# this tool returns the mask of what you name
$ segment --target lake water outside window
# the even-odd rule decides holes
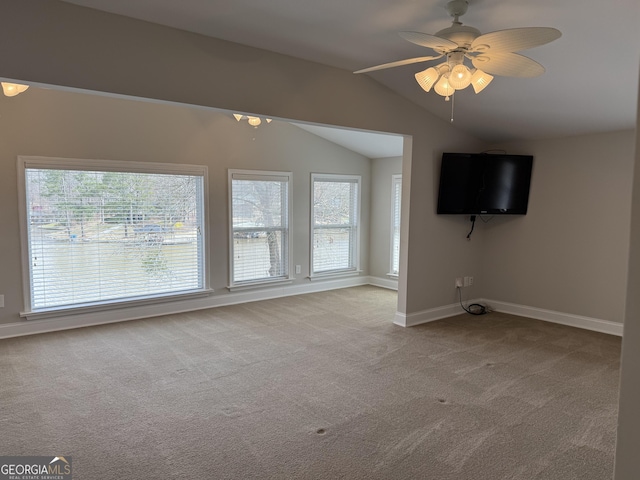
[[[204,246],[204,174],[116,171],[113,164],[102,170],[94,163],[72,163],[74,168],[56,167],[55,163],[26,160],[24,172],[25,178],[27,241],[29,262],[30,312],[56,308],[99,304],[204,290],[205,285]],[[153,166],[160,170],[180,171],[181,166]],[[141,168],[151,168],[150,164],[134,164]]]

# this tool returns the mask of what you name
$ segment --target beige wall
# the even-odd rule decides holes
[[[51,0],[31,0],[27,2],[8,2],[0,19],[0,44],[13,46],[4,51],[0,69],[0,77],[191,104],[266,114],[276,117],[410,135],[413,140],[405,150],[403,165],[403,242],[398,308],[399,312],[415,312],[451,303],[455,292],[451,289],[452,280],[460,268],[478,272],[480,253],[477,244],[461,242],[463,225],[458,221],[440,218],[435,215],[435,189],[438,159],[443,150],[482,150],[485,145],[433,116],[365,76],[356,76],[349,72],[264,51]],[[3,249],[1,261],[15,255],[16,251]],[[413,203],[420,211],[414,216],[409,209]],[[108,131],[103,142],[108,143]]]
[[[560,140],[521,143],[508,146],[515,153],[533,153],[536,157],[530,212],[528,216],[496,220],[486,225],[479,223],[470,242],[465,239],[470,226],[468,218],[435,215],[440,157],[442,151],[482,151],[487,146],[434,117],[365,76],[251,48],[54,1],[9,2],[0,21],[0,41],[14,46],[5,51],[0,67],[0,77],[4,77],[170,101],[267,114],[271,116],[408,135],[402,164],[403,184],[403,217],[398,312],[410,314],[457,303],[453,281],[456,276],[475,276],[475,286],[465,291],[466,298],[481,297],[621,322],[628,232],[630,132]],[[171,143],[159,138],[164,152],[193,157],[192,141]],[[17,272],[16,242],[10,232],[0,260]],[[107,131],[94,138],[106,158],[121,158]],[[129,148],[152,161],[155,151],[130,139]],[[10,189],[15,181],[14,158],[0,183]],[[6,225],[16,225],[17,212],[3,209]],[[17,295],[19,282],[11,278],[4,297]],[[88,151],[92,145],[81,137],[75,151]],[[54,141],[52,132],[44,132],[38,141]],[[24,127],[14,127],[12,134],[29,135]],[[62,122],[70,113],[63,108],[56,112]],[[571,195],[563,187],[572,183]]]
[[[615,471],[615,480],[636,480],[640,471],[640,457],[638,453],[638,446],[640,442],[640,416],[637,409],[640,404],[640,381],[638,381],[638,367],[640,363],[640,299],[640,136],[636,131],[635,148],[635,168],[633,174],[633,191],[631,229],[630,239],[632,248],[629,260],[629,274],[628,278],[622,354],[621,381],[618,426]],[[640,94],[638,100],[638,123],[640,123]]]
[[[286,171],[293,171],[292,192],[292,265],[301,264],[302,274],[296,276],[295,284],[304,284],[309,273],[309,249],[310,175],[315,172],[362,175],[361,238],[360,261],[364,276],[368,274],[371,160],[318,137],[288,123],[276,121],[255,130],[245,122],[239,123],[229,114],[213,110],[112,98],[47,89],[31,88],[19,97],[0,97],[0,130],[5,135],[0,145],[0,189],[2,237],[5,252],[0,280],[0,292],[5,293],[5,308],[0,310],[0,323],[15,322],[22,307],[21,270],[19,259],[20,239],[16,213],[18,204],[16,161],[18,155],[192,164],[207,165],[209,175],[209,203],[211,234],[211,286],[217,295],[228,295],[228,185],[227,168]]]
[[[534,163],[528,213],[525,217],[496,218],[482,226],[484,233],[482,292],[486,298],[510,303],[617,322],[623,322],[626,287],[634,142],[634,131],[624,131],[550,140],[522,142],[499,146],[511,153],[534,154]]]
[[[391,235],[392,179],[393,174],[402,174],[402,157],[393,158],[380,158],[372,160],[372,187],[371,208],[371,223],[369,244],[370,248],[370,275],[384,279],[390,271]]]
[[[616,221],[616,238],[595,236],[611,244],[601,248],[587,240],[578,247],[585,255],[568,263],[553,251],[560,244],[568,256],[574,256],[569,239],[582,243],[584,235],[608,228],[611,217],[600,218],[578,206],[561,217],[552,214],[546,223],[534,216],[498,222],[478,232],[469,243],[464,239],[469,224],[465,219],[436,217],[435,208],[438,161],[441,151],[482,151],[485,145],[437,119],[366,77],[255,49],[82,8],[52,0],[30,0],[26,2],[4,2],[0,25],[0,44],[5,46],[0,64],[0,77],[118,94],[267,114],[278,117],[411,135],[413,141],[406,145],[403,166],[403,234],[399,304],[400,312],[414,312],[450,303],[454,298],[451,280],[462,273],[478,276],[483,268],[486,294],[495,294],[499,280],[507,290],[503,299],[531,303],[539,300],[543,306],[585,312],[584,305],[595,306],[589,316],[600,316],[619,321],[621,309],[607,302],[605,308],[594,304],[587,296],[572,290],[545,300],[536,286],[530,285],[525,273],[518,274],[515,267],[523,260],[533,267],[536,260],[549,267],[546,272],[534,270],[544,284],[558,272],[546,254],[560,261],[564,269],[575,266],[578,274],[592,274],[591,280],[608,290],[600,272],[593,268],[583,269],[582,262],[602,264],[602,254],[612,254],[620,276],[626,231],[622,220]],[[640,401],[636,369],[640,359],[636,346],[640,339],[637,300],[640,266],[637,253],[632,249],[630,280],[628,286],[621,410],[616,480],[635,479],[639,468],[636,448],[640,426],[635,409]],[[18,221],[15,201],[5,194],[1,211],[0,260],[5,297],[19,295],[17,247],[13,230]],[[520,144],[523,151],[534,146],[538,163],[553,172],[551,150],[567,151],[557,143]],[[15,188],[15,159],[1,159],[0,192]],[[590,167],[594,177],[584,180],[602,192],[597,173],[608,179],[617,174]],[[532,246],[533,237],[545,243],[550,252],[533,249],[538,254],[516,255]],[[536,175],[531,208],[546,193]],[[631,243],[635,250],[640,244],[639,221],[634,217]],[[628,181],[620,188],[607,186],[609,196],[628,196]],[[565,236],[555,235],[555,243],[540,233],[559,227]],[[105,154],[114,148],[110,143],[110,132],[105,132],[101,140]],[[29,124],[13,127],[11,134],[29,135]],[[491,241],[502,246],[482,248],[485,232]],[[627,170],[610,155],[614,170]],[[557,198],[564,191],[556,185],[551,191]],[[496,262],[500,262],[494,280],[489,280]],[[605,278],[618,281],[607,267]],[[509,268],[501,255],[506,255],[514,266]],[[547,209],[538,211],[542,217],[552,213]],[[636,193],[640,185],[640,178],[636,172]],[[633,205],[640,207],[638,194]],[[521,291],[533,293],[525,298]],[[571,305],[561,298],[569,296]],[[579,278],[575,272],[569,280]],[[64,109],[57,113],[64,118]]]

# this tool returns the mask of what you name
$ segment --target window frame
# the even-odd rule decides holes
[[[208,168],[202,165],[86,159],[36,156],[21,156],[17,157],[18,190],[18,206],[20,231],[23,309],[19,316],[29,319],[43,319],[70,314],[88,313],[157,303],[161,301],[181,300],[206,296],[213,292],[210,285],[210,252],[208,181]],[[28,203],[26,181],[26,169],[90,171],[153,174],[165,174],[198,176],[202,178],[202,202],[200,214],[203,232],[200,270],[199,277],[203,287],[184,291],[135,296],[125,298],[33,309],[31,302],[31,265],[28,216]]]
[[[400,239],[401,217],[402,195],[402,174],[393,174],[391,181],[391,205],[390,238],[390,268],[388,276],[393,278],[397,278],[399,274],[400,262]],[[396,227],[398,232],[398,242],[397,247],[398,253],[397,257],[398,263],[398,269],[394,268],[395,251],[396,247],[395,240],[395,235]],[[396,195],[396,189],[398,186],[400,190]],[[396,221],[396,212],[398,213],[397,220],[397,224]],[[399,205],[395,205],[397,201]]]
[[[358,175],[325,173],[311,173],[310,198],[310,234],[309,265],[310,279],[334,276],[359,274],[361,271],[360,264],[361,244],[361,220],[362,176]],[[356,202],[355,208],[352,204],[350,207],[355,218],[355,224],[346,224],[323,226],[323,228],[341,228],[350,227],[354,232],[352,239],[350,258],[354,260],[349,267],[329,270],[317,271],[314,270],[314,232],[316,228],[315,219],[315,185],[316,181],[321,182],[354,183],[357,187],[355,202]]]
[[[291,271],[292,237],[291,233],[292,217],[292,194],[293,176],[292,172],[243,169],[228,169],[228,239],[229,243],[228,254],[228,290],[235,290],[255,288],[277,284],[292,283],[293,279]],[[265,181],[286,179],[287,189],[286,193],[287,197],[284,203],[286,210],[284,217],[286,224],[286,229],[276,229],[287,233],[281,237],[287,243],[283,250],[287,257],[284,262],[284,274],[273,279],[265,278],[250,280],[234,281],[234,239],[233,216],[233,184],[234,176],[236,179]],[[264,228],[254,229],[264,231]]]

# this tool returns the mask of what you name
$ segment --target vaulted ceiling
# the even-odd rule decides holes
[[[483,91],[477,95],[469,88],[455,94],[454,125],[489,142],[556,137],[635,128],[636,118],[640,48],[640,2],[636,0],[536,0],[470,0],[468,11],[460,20],[484,33],[516,27],[545,26],[558,28],[564,35],[554,42],[521,52],[545,66],[546,72],[541,76],[530,78],[498,77]],[[412,57],[430,55],[432,51],[405,41],[397,33],[401,31],[417,31],[432,34],[451,25],[452,19],[445,10],[446,0],[110,0],[66,0],[71,3],[144,20],[297,57],[352,71],[379,64]],[[452,105],[437,94],[424,92],[415,81],[414,74],[430,64],[420,63],[370,73],[371,77],[446,121],[450,121]]]

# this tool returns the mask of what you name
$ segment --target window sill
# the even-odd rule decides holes
[[[342,277],[350,277],[359,276],[363,272],[360,270],[351,270],[347,271],[339,271],[327,273],[317,274],[312,275],[307,278],[311,281],[318,281],[335,278]]]
[[[213,289],[197,290],[180,294],[172,294],[119,301],[112,301],[108,303],[90,304],[79,305],[75,307],[69,306],[57,307],[35,311],[27,312],[20,312],[20,316],[29,320],[40,320],[71,315],[87,314],[90,313],[136,307],[174,301],[206,297],[213,293]]]
[[[396,280],[398,280],[399,276],[398,273],[387,273],[386,276],[391,279]]]
[[[238,291],[255,289],[282,285],[291,284],[295,278],[289,277],[290,278],[267,281],[259,281],[242,284],[231,285],[226,287],[229,291]]]

